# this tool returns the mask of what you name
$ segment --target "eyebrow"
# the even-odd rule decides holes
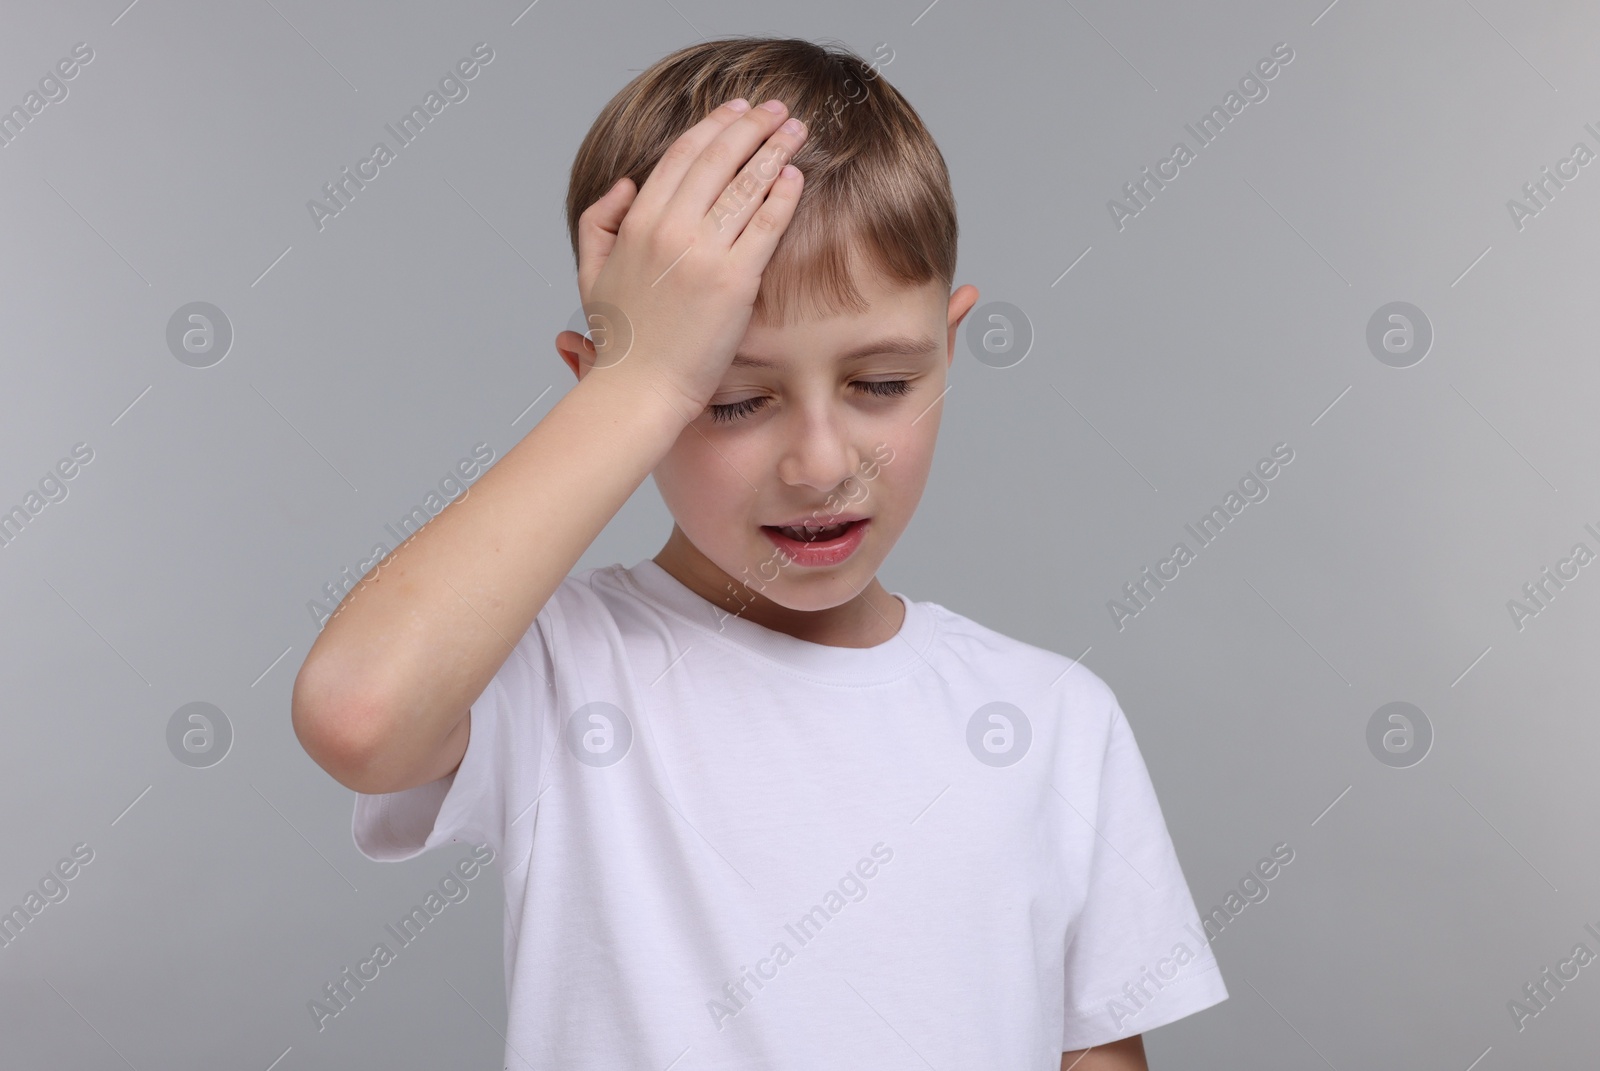
[[[884,355],[921,356],[933,350],[939,343],[928,335],[919,337],[899,335],[877,340],[857,347],[839,356],[840,363],[868,357]],[[748,354],[736,354],[732,360],[729,367],[775,368],[779,363],[770,359]]]

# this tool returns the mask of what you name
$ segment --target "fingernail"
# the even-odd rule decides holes
[[[790,118],[781,125],[780,130],[786,134],[795,135],[799,134],[802,129],[802,125],[798,119]]]
[[[726,106],[737,113],[742,113],[750,109],[751,105],[745,98],[737,98],[729,102]]]
[[[760,107],[774,113],[780,113],[785,110],[783,103],[777,99],[771,99],[762,104]]]

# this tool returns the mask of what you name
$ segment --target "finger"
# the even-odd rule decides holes
[[[764,193],[781,166],[799,145],[800,136],[786,132],[775,133],[785,121],[787,110],[778,101],[779,109],[771,112],[765,105],[755,108],[723,130],[696,158],[684,176],[672,203],[675,209],[679,206],[697,222],[704,220],[714,203],[728,194],[735,182],[743,180],[742,172],[764,143],[784,145],[782,160],[766,170],[764,182],[758,175],[755,189],[746,193]]]
[[[750,110],[749,102],[738,98],[714,109],[703,119],[678,137],[666,150],[640,189],[637,204],[640,210],[652,217],[658,216],[675,195],[685,174],[700,155],[722,132]]]
[[[780,174],[808,135],[803,123],[792,118],[785,121],[749,162],[726,186],[707,214],[708,226],[714,228],[724,248],[731,246],[760,207]]]
[[[758,275],[764,270],[793,217],[804,183],[803,174],[792,165],[787,164],[782,167],[769,192],[735,242],[729,255],[746,274]]]
[[[615,243],[620,225],[636,198],[637,190],[630,179],[623,177],[603,196],[580,215],[578,231],[579,253],[579,282],[586,294],[588,285],[599,272]]]

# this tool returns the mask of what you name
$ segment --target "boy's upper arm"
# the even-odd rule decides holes
[[[412,768],[397,772],[393,770],[375,771],[369,767],[339,780],[352,790],[369,795],[391,794],[428,784],[452,773],[459,768],[465,754],[470,735],[471,712],[469,708],[452,728],[440,744],[431,750]]]
[[[470,708],[444,740],[433,761],[424,771],[419,784],[424,784],[452,774],[458,769],[465,754],[469,742],[471,729],[471,712]]]
[[[1142,1035],[1136,1034],[1129,1037],[1087,1049],[1067,1051],[1062,1056],[1061,1071],[1149,1071],[1142,1041]]]
[[[443,739],[429,748],[426,763],[418,762],[402,773],[371,771],[372,782],[357,788],[351,830],[358,850],[374,861],[404,861],[432,847],[452,841],[481,840],[503,855],[512,815],[521,814],[537,796],[543,753],[543,736],[553,716],[555,665],[550,636],[557,599],[553,598],[467,711]]]

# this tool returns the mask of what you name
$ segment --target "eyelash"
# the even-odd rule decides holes
[[[735,421],[753,413],[764,406],[766,399],[760,395],[734,403],[708,406],[715,423]],[[909,392],[911,386],[908,380],[896,381],[859,381],[852,385],[865,389],[867,393],[881,397],[901,396]]]

